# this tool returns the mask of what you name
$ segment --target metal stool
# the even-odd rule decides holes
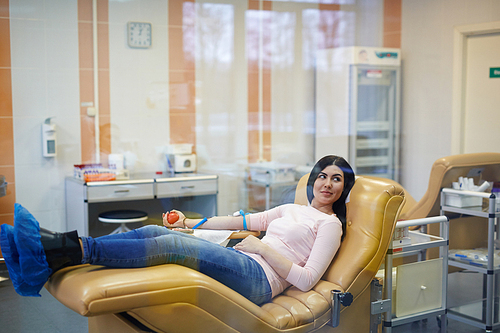
[[[115,211],[110,211],[99,214],[98,221],[106,223],[118,223],[121,225],[110,234],[114,234],[126,232],[131,230],[126,226],[126,223],[141,222],[147,220],[148,216],[146,212],[135,210],[119,210]]]

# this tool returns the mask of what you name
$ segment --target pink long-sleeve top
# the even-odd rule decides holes
[[[263,268],[271,286],[273,297],[279,294],[291,284],[303,291],[308,291],[317,283],[326,270],[341,244],[342,226],[340,220],[334,215],[328,215],[310,206],[291,204],[285,204],[260,213],[253,214],[246,216],[249,230],[266,231],[266,235],[261,240],[293,263],[290,271],[286,279],[279,276],[263,257],[257,254],[244,252],[249,256],[256,260]]]

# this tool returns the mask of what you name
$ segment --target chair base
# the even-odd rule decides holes
[[[114,231],[109,234],[111,235],[121,233],[127,232],[131,230],[131,229],[127,227],[124,223],[121,223],[119,227],[114,230]]]

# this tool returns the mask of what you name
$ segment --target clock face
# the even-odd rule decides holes
[[[151,23],[137,22],[128,22],[127,28],[128,32],[128,46],[136,48],[149,48],[152,43],[152,28]]]

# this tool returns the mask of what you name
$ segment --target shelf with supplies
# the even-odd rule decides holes
[[[424,218],[397,222],[393,241],[390,245],[386,257],[383,275],[384,299],[391,301],[391,306],[384,309],[384,332],[391,332],[394,327],[431,317],[440,316],[441,332],[446,332],[446,294],[447,290],[449,222],[446,216]],[[393,259],[422,253],[429,248],[440,248],[440,255],[438,259],[425,260],[425,256],[418,256],[417,261],[403,264],[393,269]],[[440,236],[435,236],[416,231],[408,231],[409,227],[432,224],[440,223]],[[404,235],[399,238],[398,234],[405,230]]]
[[[441,194],[441,215],[445,215],[445,213],[456,213],[471,216],[482,217],[488,219],[487,249],[483,249],[485,256],[482,264],[474,260],[465,260],[466,256],[458,257],[450,256],[448,263],[451,266],[460,268],[484,274],[483,285],[483,297],[473,302],[448,308],[448,317],[455,320],[483,329],[488,332],[494,329],[500,328],[499,289],[500,268],[494,263],[495,255],[495,242],[500,239],[500,234],[495,231],[498,226],[498,220],[500,213],[497,209],[498,202],[496,196],[491,193],[457,190],[458,189],[443,188]],[[473,206],[469,206],[455,203],[451,204],[449,197],[458,197],[463,202],[472,202]]]

